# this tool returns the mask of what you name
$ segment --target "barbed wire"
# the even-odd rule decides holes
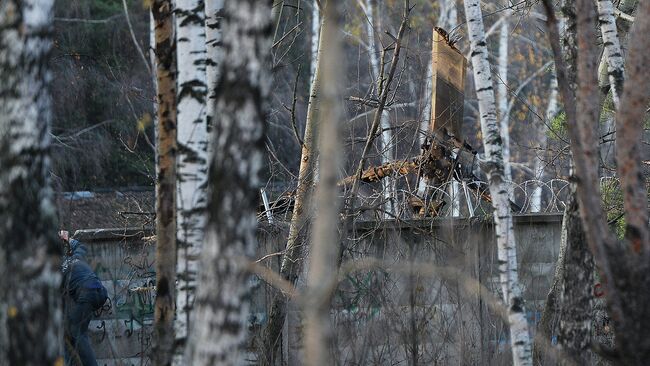
[[[365,219],[406,219],[424,216],[447,217],[480,217],[492,214],[490,199],[489,183],[480,180],[463,182],[453,180],[437,185],[423,185],[419,189],[404,187],[395,189],[393,196],[387,197],[381,188],[373,188],[379,185],[366,185],[372,189],[362,190],[357,199],[355,215],[359,215]],[[512,210],[513,214],[538,214],[563,213],[570,192],[568,179],[554,178],[546,181],[534,179],[518,182],[507,181],[511,191]],[[274,217],[280,222],[288,222],[293,204],[293,194],[285,188],[278,197],[270,203],[270,212],[263,206],[257,216],[260,221],[268,222],[268,217]],[[600,184],[603,191],[618,187],[619,183],[618,177],[600,177]],[[423,207],[433,207],[434,214],[425,214],[414,212],[413,200],[419,200]],[[392,207],[392,211],[385,210],[389,201]]]

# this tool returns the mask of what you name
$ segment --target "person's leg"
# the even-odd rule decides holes
[[[64,326],[64,362],[65,366],[79,366],[82,364],[75,346],[76,342],[74,334],[78,334],[79,326],[77,318],[75,315],[77,312],[75,302],[70,298],[66,298],[63,304],[65,321]]]
[[[86,302],[82,302],[73,304],[70,314],[70,335],[73,342],[73,346],[77,353],[82,366],[97,366],[97,362],[88,337],[88,326],[92,316],[92,305]]]

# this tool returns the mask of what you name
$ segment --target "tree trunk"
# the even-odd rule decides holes
[[[560,307],[560,317],[558,342],[572,359],[568,360],[560,360],[560,365],[590,365],[591,357],[589,350],[591,345],[591,324],[594,318],[593,313],[593,298],[594,272],[593,259],[587,245],[579,213],[579,209],[575,194],[576,185],[572,183],[570,198],[565,210],[566,220],[566,248],[560,250],[565,252],[559,296],[561,294]]]
[[[544,344],[558,333],[560,317],[559,313],[562,308],[562,283],[564,276],[564,271],[566,264],[566,252],[568,236],[567,233],[567,227],[570,217],[568,209],[570,206],[577,208],[577,205],[568,204],[565,208],[562,221],[560,243],[558,255],[552,284],[547,295],[541,317],[537,327],[536,333],[533,346],[533,361],[535,365],[554,365],[558,363],[554,358],[552,354],[548,354]],[[575,196],[569,195],[569,202],[575,202]]]
[[[205,4],[205,30],[206,52],[205,68],[208,98],[205,104],[207,128],[209,134],[211,131],[212,122],[215,118],[214,105],[216,88],[216,84],[220,76],[220,67],[222,49],[221,20],[224,0],[204,0]],[[211,152],[211,144],[208,144],[208,151]]]
[[[610,90],[610,85],[609,64],[607,58],[607,51],[605,50],[601,57],[598,70],[599,76],[599,86],[601,90],[601,96],[604,98]],[[626,51],[625,47],[629,30],[631,28],[632,22],[621,17],[619,17],[614,19],[615,24],[614,24],[621,51],[621,57],[625,56]],[[635,12],[639,2],[639,0],[621,0],[617,2],[618,4],[618,9],[614,8],[613,13],[619,11],[628,15],[633,15]],[[600,0],[598,0],[599,14],[600,16]],[[622,91],[620,88],[618,92],[619,98]]]
[[[464,0],[467,21],[469,38],[471,43],[472,61],[475,83],[479,105],[481,125],[487,163],[486,162],[495,220],[501,288],[504,300],[508,309],[508,318],[514,365],[532,365],[531,345],[525,313],[524,304],[518,280],[518,267],[515,241],[507,187],[504,177],[503,149],[500,129],[497,120],[495,99],[481,10],[479,0]]]
[[[328,111],[319,125],[320,169],[320,178],[315,196],[316,216],[312,238],[312,245],[308,278],[308,302],[304,307],[305,321],[305,356],[306,366],[332,365],[334,361],[331,355],[333,338],[333,331],[330,317],[331,289],[329,285],[335,281],[337,268],[339,234],[338,229],[340,202],[340,193],[337,183],[342,160],[341,125],[343,117],[342,94],[342,82],[343,76],[340,70],[345,68],[342,56],[342,41],[338,31],[341,26],[341,9],[343,2],[330,0],[324,8],[325,15],[332,26],[327,28],[323,34],[322,99],[322,109]]]
[[[177,149],[176,138],[176,97],[175,44],[173,36],[173,17],[171,0],[155,0],[151,9],[155,25],[157,92],[158,108],[157,112],[158,126],[157,147],[156,218],[156,231],[157,237],[155,262],[156,266],[156,294],[154,314],[154,340],[152,352],[154,365],[161,366],[171,365],[174,346],[175,287],[176,275],[176,153]]]
[[[206,65],[205,16],[203,0],[176,0],[175,14],[178,75],[177,82],[177,140],[178,148],[177,171],[178,186],[177,205],[177,282],[175,335],[176,339],[175,346],[177,351],[183,351],[190,324],[190,314],[193,306],[196,287],[196,274],[202,246],[206,220],[208,137],[206,114]],[[180,365],[183,360],[177,360]]]
[[[152,82],[153,90],[158,90],[157,83],[157,73],[155,72],[156,62],[156,56],[155,51],[156,47],[155,26],[155,21],[153,17],[153,14],[150,10],[149,15],[149,57],[152,73],[150,76],[152,78]],[[157,114],[158,110],[157,100],[154,100],[152,104],[153,104],[153,108],[152,108],[154,116],[152,117],[153,121],[154,131],[154,140],[158,142],[158,131],[159,127]],[[156,148],[154,152],[155,169],[157,172],[158,156],[158,152]]]
[[[503,144],[504,175],[509,187],[509,194],[512,199],[513,195],[512,182],[511,158],[510,147],[510,128],[509,121],[510,109],[508,103],[509,99],[508,84],[508,64],[509,60],[508,56],[509,48],[509,22],[512,11],[509,7],[504,12],[500,29],[499,42],[498,69],[499,80],[497,81],[498,109],[500,120],[500,127]]]
[[[625,244],[622,255],[615,253],[615,271],[618,278],[605,290],[609,300],[611,288],[615,286],[620,290],[623,317],[612,316],[614,323],[616,345],[622,364],[637,365],[647,364],[650,354],[650,340],[647,336],[647,331],[650,326],[650,319],[647,315],[647,310],[650,306],[650,282],[647,275],[650,268],[650,248],[648,228],[647,192],[645,179],[640,168],[642,147],[644,134],[644,121],[647,116],[646,108],[650,97],[650,76],[645,69],[650,61],[650,44],[647,36],[650,31],[650,2],[644,1],[639,4],[635,23],[632,29],[628,56],[625,68],[630,82],[626,83],[621,96],[621,106],[616,116],[617,171],[621,182],[626,221]]]
[[[557,335],[562,348],[571,359],[560,359],[555,362],[562,364],[588,365],[590,361],[589,347],[591,343],[591,324],[593,320],[592,290],[594,282],[593,275],[593,259],[586,243],[585,233],[580,220],[576,180],[573,175],[570,186],[569,198],[565,210],[559,256],[552,288],[548,295],[538,336],[548,339]],[[564,47],[564,60],[560,63],[556,62],[556,68],[561,75],[564,89],[574,99],[577,75],[567,72],[565,65],[570,65],[569,70],[576,70],[577,54],[575,6],[572,2],[566,1],[562,8],[567,27],[562,33],[562,43]],[[560,44],[559,31],[556,38],[551,38],[554,45]],[[575,100],[565,100],[565,105],[575,106]],[[575,112],[571,109],[567,115],[575,116]],[[550,322],[556,325],[553,327],[549,326]],[[567,116],[567,124],[571,123]],[[538,351],[535,359],[539,359]],[[558,80],[555,81],[556,88]],[[550,101],[549,106],[554,102]]]
[[[320,35],[321,17],[320,8],[318,4],[319,0],[312,0],[311,32],[311,47],[310,70],[310,83],[314,83],[313,82],[318,64],[317,59],[318,61],[319,39]]]
[[[600,200],[599,181],[596,173],[597,163],[594,152],[597,144],[594,134],[594,122],[598,120],[598,94],[596,77],[593,73],[594,63],[593,37],[595,14],[594,4],[587,0],[580,0],[578,4],[578,33],[581,58],[578,63],[580,91],[577,98],[578,112],[575,124],[568,118],[569,133],[572,140],[571,147],[575,157],[582,221],[585,228],[586,238],[599,270],[607,299],[609,313],[614,322],[616,345],[615,359],[623,364],[642,365],[650,355],[650,343],[643,334],[648,329],[648,320],[645,311],[649,305],[647,272],[648,262],[644,254],[635,254],[633,249],[639,249],[647,255],[641,239],[638,246],[620,247],[608,229]],[[626,67],[632,79],[631,67],[638,66],[640,71],[646,59],[647,43],[643,38],[650,29],[645,29],[650,23],[641,24],[634,32],[635,51],[630,53]],[[647,84],[643,84],[645,77],[638,70],[634,77],[644,86],[630,90],[624,89],[621,98],[620,116],[628,114],[642,116],[646,108],[645,103],[632,103],[627,107],[628,94],[647,93]],[[621,176],[624,200],[634,197],[634,190],[645,189],[644,182],[640,182],[638,173],[633,179],[639,185],[625,189],[625,175]],[[623,128],[637,129],[634,138],[618,141],[633,148],[636,139],[642,137],[640,121],[627,122]],[[628,167],[641,163],[624,154],[618,156],[618,164]],[[643,3],[638,20],[650,16],[650,3]],[[572,99],[567,98],[571,91],[561,87],[565,105],[571,105]],[[554,29],[550,1],[546,0],[545,5],[549,14],[550,28]],[[566,80],[566,74],[558,72],[558,77],[561,86]],[[558,59],[559,50],[554,49],[558,66],[564,61]],[[647,232],[647,221],[639,227]],[[646,205],[645,195],[638,204]]]
[[[305,234],[309,223],[310,201],[313,189],[315,168],[317,156],[317,149],[314,144],[315,138],[314,132],[318,125],[320,106],[321,72],[323,52],[323,37],[320,37],[318,50],[317,65],[311,87],[302,148],[298,180],[294,202],[294,207],[290,224],[286,250],[282,258],[280,272],[281,276],[292,284],[296,282],[302,266],[304,251]],[[275,293],[271,304],[268,322],[264,331],[263,340],[263,350],[261,358],[265,358],[264,362],[270,365],[274,362],[279,343],[282,328],[285,323],[287,302],[285,294]],[[321,26],[321,35],[329,31],[330,24],[327,18],[323,15]]]
[[[576,186],[573,182],[570,187],[571,191],[564,214],[559,252],[553,283],[547,296],[544,310],[539,324],[535,343],[534,358],[535,362],[547,365],[557,364],[562,365],[591,365],[591,359],[590,348],[592,340],[591,324],[594,320],[593,303],[594,268],[592,256],[588,248],[584,231],[582,226],[576,194]],[[554,359],[542,356],[542,342],[540,338],[550,339],[557,336],[563,351],[571,359]]]
[[[52,46],[52,34],[53,0],[34,0],[20,1],[8,0],[0,2],[0,242],[0,339],[0,364],[29,366],[62,364],[62,317],[60,303],[60,276],[59,265],[61,248],[56,237],[56,213],[49,179],[50,171],[49,158],[50,146],[51,102],[49,92],[51,77],[48,62]]]
[[[211,157],[208,203],[208,221],[199,274],[199,279],[186,358],[187,365],[238,365],[243,363],[248,341],[246,336],[251,294],[250,278],[246,271],[246,261],[254,255],[257,239],[257,221],[256,214],[259,198],[259,189],[262,185],[261,174],[264,168],[265,116],[264,104],[269,95],[270,73],[268,69],[268,55],[271,45],[271,1],[242,0],[225,2],[222,14],[223,51],[215,96],[215,117],[212,140],[214,153]]]

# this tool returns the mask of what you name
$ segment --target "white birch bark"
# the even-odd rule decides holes
[[[509,121],[510,111],[508,104],[509,99],[508,86],[508,72],[509,32],[509,23],[512,10],[506,7],[500,27],[499,44],[498,67],[498,72],[500,79],[497,84],[498,108],[500,119],[500,126],[503,143],[503,154],[505,178],[508,182],[509,190],[509,194],[511,198],[513,193],[512,186],[511,154],[510,149],[510,137],[509,133],[510,129]]]
[[[604,57],[606,58],[608,75],[613,101],[616,109],[618,110],[620,105],[620,95],[622,91],[624,80],[624,61],[621,46],[618,35],[614,13],[614,8],[612,0],[597,0],[598,16],[604,48]]]
[[[206,239],[201,256],[201,263],[192,324],[188,341],[186,364],[195,366],[212,365],[243,365],[246,352],[247,322],[251,300],[250,277],[247,273],[245,262],[254,255],[257,238],[257,210],[264,162],[265,130],[265,111],[263,105],[269,94],[270,76],[267,63],[271,45],[271,2],[251,0],[224,1],[222,24],[223,48],[220,77],[217,86],[215,114],[219,118],[214,120],[212,140],[214,152],[211,156],[210,175],[211,188],[208,197],[209,217],[206,232]]]
[[[621,57],[624,57],[627,51],[628,34],[635,18],[630,15],[634,15],[639,4],[639,0],[621,0],[616,2],[616,6],[613,8],[616,33],[622,53]],[[609,67],[607,59],[607,50],[601,56],[598,68],[598,82],[602,92],[609,92],[611,83],[610,82]],[[598,4],[598,12],[600,15],[600,8],[601,4]],[[622,91],[619,87],[619,99]]]
[[[489,178],[490,191],[493,202],[501,287],[508,312],[508,321],[510,329],[510,337],[514,365],[532,365],[531,343],[525,314],[524,303],[519,285],[516,245],[512,223],[507,185],[504,179],[504,166],[501,133],[497,119],[496,106],[481,9],[479,0],[464,0],[471,50],[473,71],[479,106],[481,127],[487,163],[486,172]]]
[[[313,82],[317,66],[318,52],[320,32],[321,18],[319,5],[317,0],[312,0],[312,6],[311,29],[311,47],[310,70],[310,83]]]
[[[214,104],[216,85],[220,75],[220,69],[219,68],[222,51],[221,18],[221,12],[223,8],[224,0],[205,0],[205,29],[206,53],[206,62],[205,62],[207,90],[208,99],[205,106],[206,110],[206,117],[208,132],[211,131],[212,122],[214,119]],[[208,151],[211,151],[211,144],[208,144]],[[278,4],[277,8],[281,7]]]
[[[155,47],[156,43],[155,34],[155,21],[153,17],[153,13],[149,12],[149,18],[150,23],[149,30],[149,58],[152,71],[152,76],[151,74],[153,90],[157,90],[157,76],[155,72],[156,63],[155,54]],[[157,141],[158,137],[157,101],[154,97],[153,108],[153,114],[154,136],[154,140]],[[157,150],[155,150],[155,156],[156,172],[157,170],[157,163],[158,159]]]
[[[546,150],[547,144],[547,131],[546,124],[542,124],[539,129],[538,136],[539,145],[534,167],[535,179],[542,180],[544,175],[544,169],[545,165],[543,152]],[[558,81],[554,72],[550,84],[550,92],[548,98],[548,102],[545,117],[548,124],[554,119],[558,112]],[[543,189],[541,185],[537,184],[535,187],[531,196],[531,213],[537,213],[541,212],[541,205]]]
[[[202,0],[176,0],[175,21],[176,28],[177,72],[177,140],[178,147],[177,162],[177,280],[175,329],[176,345],[181,352],[187,336],[190,325],[190,315],[195,297],[197,267],[202,245],[206,219],[207,156],[208,136],[206,113],[207,88],[206,83],[206,53],[204,4]],[[182,360],[175,360],[179,364],[183,364]]]
[[[376,45],[376,26],[374,16],[374,0],[365,0],[365,4],[360,3],[363,11],[367,19],[365,23],[368,37],[368,51],[371,67],[373,80],[376,82],[376,93],[378,96],[381,92],[380,88],[382,75],[380,75],[380,69],[379,64],[381,61]],[[392,151],[392,134],[389,111],[384,110],[381,116],[381,127],[382,131],[380,140],[381,144],[380,150],[381,160],[381,165],[390,162],[394,159]],[[382,182],[382,189],[385,202],[384,210],[389,214],[393,212],[392,198],[394,190],[394,180],[385,178]]]
[[[312,0],[311,38],[311,47],[310,70],[310,85],[313,85],[316,75],[316,70],[318,66],[318,55],[320,42],[321,20],[321,10],[319,6],[319,0]],[[314,168],[314,182],[319,182],[319,161],[316,161]],[[307,277],[304,275],[303,279]]]
[[[324,47],[322,71],[323,75],[322,92],[322,109],[328,111],[319,124],[320,170],[320,178],[316,192],[315,199],[317,210],[313,233],[308,278],[308,299],[304,309],[305,319],[305,357],[306,365],[313,366],[331,365],[333,361],[330,352],[333,336],[333,330],[330,317],[331,289],[330,284],[335,280],[339,248],[339,233],[338,229],[340,202],[339,191],[337,183],[342,160],[341,131],[343,112],[341,102],[342,88],[342,74],[340,70],[344,67],[341,49],[340,28],[340,14],[338,10],[344,1],[329,0],[325,9],[326,16],[333,26],[326,28],[322,35]]]
[[[49,87],[52,78],[48,63],[52,45],[53,0],[2,0],[0,4],[0,364],[29,366],[62,364],[62,316],[60,306],[60,270],[58,266],[61,250],[56,234],[56,213],[49,179],[50,171],[49,153],[50,149],[51,102]]]

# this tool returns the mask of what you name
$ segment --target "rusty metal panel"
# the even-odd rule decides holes
[[[463,142],[462,129],[464,94],[464,89],[467,61],[465,57],[454,46],[449,44],[447,36],[437,29],[433,30],[432,58],[432,84],[431,117],[430,132],[439,131],[445,128],[459,140]]]

